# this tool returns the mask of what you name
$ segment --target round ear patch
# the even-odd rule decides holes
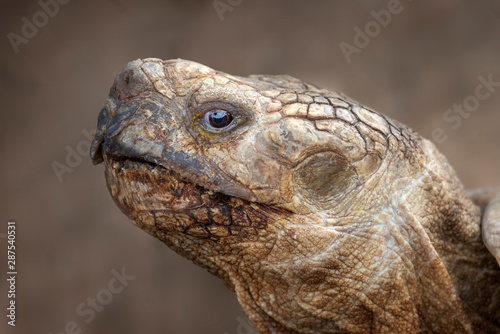
[[[361,183],[358,178],[355,168],[351,165],[345,157],[334,152],[321,152],[313,155],[302,161],[295,169],[293,176],[293,180],[298,187],[304,198],[313,203],[317,203],[321,207],[325,209],[330,207],[336,202],[345,194],[355,188]]]

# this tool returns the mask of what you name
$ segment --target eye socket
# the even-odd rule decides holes
[[[248,106],[244,103],[237,101],[233,103],[229,103],[222,101],[210,101],[208,102],[188,104],[188,111],[190,111],[193,118],[192,122],[193,128],[197,133],[206,139],[215,141],[224,140],[243,131],[248,128],[244,124],[253,120],[251,112],[253,106]]]
[[[233,117],[231,113],[225,110],[219,109],[215,109],[217,110],[212,110],[207,112],[203,115],[203,119],[206,124],[213,128],[220,129],[224,128],[228,126],[232,123],[233,119]]]

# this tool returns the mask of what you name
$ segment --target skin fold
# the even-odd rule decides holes
[[[338,93],[327,91],[288,76],[253,75],[248,77],[231,76],[191,61],[150,59],[131,61],[117,77],[100,114],[91,153],[94,164],[104,163],[108,188],[116,204],[137,226],[162,241],[175,251],[217,276],[235,293],[244,311],[260,333],[500,333],[500,198],[498,189],[477,190],[467,194],[452,168],[432,143],[405,126]]]

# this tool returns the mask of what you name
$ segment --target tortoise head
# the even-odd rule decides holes
[[[404,126],[339,94],[326,91],[288,76],[232,76],[190,61],[147,59],[130,62],[117,77],[101,112],[91,154],[94,163],[105,162],[107,186],[117,205],[138,226],[164,242],[176,251],[223,279],[227,286],[235,290],[244,309],[259,330],[306,330],[332,332],[360,332],[375,328],[404,332],[417,329],[469,331],[469,324],[446,266],[448,258],[464,240],[475,240],[480,233],[478,225],[479,212],[467,197],[453,171],[431,143]]]

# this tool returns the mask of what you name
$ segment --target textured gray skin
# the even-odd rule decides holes
[[[499,264],[500,262],[500,199],[500,195],[496,195],[491,201],[488,206],[483,219],[482,230],[483,228],[483,240],[485,240],[486,246],[495,257]]]
[[[480,206],[482,213],[482,221],[481,226],[482,232],[482,236],[486,246],[500,264],[500,190],[497,188],[489,188],[487,189],[480,189],[469,191],[468,193],[475,203]]]
[[[117,205],[138,226],[164,242],[174,250],[222,279],[236,294],[246,314],[261,333],[500,333],[500,267],[492,254],[498,257],[499,205],[498,190],[480,190],[467,194],[446,160],[432,144],[405,126],[338,93],[326,91],[288,76],[231,76],[190,61],[146,59],[129,63],[116,80],[100,115],[91,154],[94,163],[105,162],[108,187]],[[204,115],[216,109],[230,111],[235,120],[225,128],[215,129],[206,124]]]

